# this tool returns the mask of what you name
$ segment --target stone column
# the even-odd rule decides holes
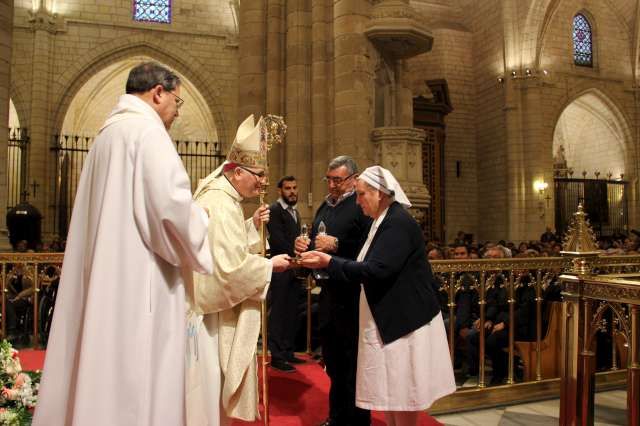
[[[12,44],[13,22],[13,0],[2,0],[0,3],[0,140],[2,143],[0,146],[0,207],[0,251],[4,251],[10,247],[8,242],[6,228],[6,214],[5,210],[8,195],[7,188],[7,153],[9,109],[9,98],[11,78],[11,60]]]
[[[242,1],[240,5],[239,24],[239,58],[238,91],[239,96],[237,121],[239,125],[249,114],[254,114],[256,118],[265,113],[266,90],[265,67],[265,59],[267,55],[266,24],[266,0],[252,0],[250,1]],[[231,133],[235,136],[235,128]]]
[[[31,14],[29,21],[33,32],[33,55],[31,59],[32,69],[31,88],[31,102],[29,106],[29,115],[30,119],[27,125],[30,137],[29,160],[27,178],[27,186],[29,194],[28,202],[38,209],[43,216],[42,227],[43,239],[50,238],[47,234],[53,230],[53,215],[48,206],[55,204],[49,198],[53,195],[53,191],[47,191],[48,187],[54,184],[55,165],[52,160],[51,145],[52,130],[50,89],[52,77],[50,73],[52,48],[55,35],[59,29],[56,17],[42,7]]]
[[[344,154],[352,156],[361,168],[370,165],[373,159],[373,150],[369,142],[372,125],[373,86],[374,78],[373,68],[369,58],[375,53],[364,33],[365,27],[370,18],[370,2],[366,0],[335,0],[333,12],[334,70],[334,126],[333,152],[337,155]]]
[[[266,64],[266,113],[283,116],[285,112],[284,105],[285,74],[284,70],[285,54],[284,50],[285,42],[285,0],[267,0],[266,41],[266,52],[264,52]],[[270,153],[269,160],[270,172],[274,179],[277,179],[285,173],[285,166],[284,161],[285,147],[281,145],[275,145]],[[275,194],[275,190],[271,187],[269,192]]]
[[[332,138],[332,133],[330,128],[331,118],[330,112],[333,86],[333,74],[329,54],[332,38],[330,38],[331,26],[329,22],[331,15],[326,0],[314,0],[312,7],[312,43],[311,76],[311,147],[310,190],[314,207],[318,207],[327,190],[326,185],[321,178],[325,174],[328,162],[332,154],[329,150]]]
[[[286,120],[288,127],[288,134],[285,149],[285,168],[284,173],[296,176],[301,200],[305,199],[310,191],[311,150],[309,145],[311,140],[311,47],[311,11],[308,7],[310,2],[304,0],[287,0],[286,72]],[[301,214],[306,217],[310,212],[305,203],[300,203]]]
[[[389,83],[391,91],[389,113],[385,110],[386,123],[385,127],[377,127],[370,133],[376,156],[375,162],[390,170],[400,182],[414,207],[413,213],[419,222],[425,219],[425,208],[429,205],[430,197],[423,180],[422,171],[422,144],[426,142],[424,130],[413,128],[413,102],[406,76],[406,59],[431,50],[433,38],[430,32],[416,17],[415,11],[410,7],[408,0],[382,0],[373,7],[371,20],[365,25],[365,35],[373,43],[392,75]]]

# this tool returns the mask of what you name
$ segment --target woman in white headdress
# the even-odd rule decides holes
[[[326,268],[333,279],[361,283],[358,357],[356,387],[356,406],[366,409],[384,411],[389,426],[416,426],[420,411],[428,409],[435,400],[454,392],[456,388],[444,326],[436,294],[437,285],[425,256],[425,245],[420,227],[406,210],[411,204],[394,176],[387,170],[379,166],[373,166],[366,169],[358,178],[356,185],[357,201],[364,213],[374,219],[367,239],[355,262],[315,251],[302,254],[302,265],[311,268]]]

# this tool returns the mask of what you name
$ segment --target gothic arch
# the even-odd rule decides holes
[[[29,127],[29,119],[28,109],[23,97],[21,88],[12,84],[10,87],[10,98],[13,103],[16,110],[21,127]]]
[[[636,155],[636,150],[630,124],[631,121],[623,109],[612,97],[599,88],[590,87],[579,91],[567,97],[560,107],[555,110],[552,117],[553,129],[554,134],[562,115],[569,106],[589,98],[596,100],[603,108],[598,109],[594,109],[590,111],[596,119],[600,120],[601,125],[608,127],[612,133],[620,135],[620,146],[624,155],[624,167],[627,175],[633,176],[636,171],[634,166]],[[552,147],[555,142],[552,136]]]
[[[229,142],[230,130],[223,114],[224,108],[217,100],[222,90],[212,76],[216,74],[203,72],[206,68],[197,60],[184,51],[168,44],[160,45],[155,39],[141,35],[124,40],[118,39],[104,44],[99,48],[95,50],[92,56],[70,67],[64,72],[56,85],[54,99],[58,99],[53,117],[54,129],[60,129],[69,106],[75,95],[86,82],[98,71],[110,65],[132,56],[144,55],[166,64],[187,78],[202,95],[213,115],[218,133],[219,140],[224,143]]]
[[[523,59],[523,65],[531,65],[536,68],[540,68],[542,51],[547,33],[556,12],[561,3],[567,0],[534,0],[531,4],[526,18],[524,34],[536,34],[536,37],[532,37],[524,40],[522,48],[523,54],[528,56]],[[604,0],[609,4],[609,8],[616,17],[620,24],[628,34],[630,40],[634,39],[627,23],[616,7],[611,4],[611,0]],[[577,13],[584,13],[589,18],[595,40],[597,36],[597,22],[592,15],[583,8],[576,7],[573,16]]]
[[[590,94],[595,96],[607,106],[619,124],[624,135],[626,148],[632,147],[632,142],[633,138],[630,125],[631,120],[614,99],[614,98],[601,89],[596,87],[592,87],[580,91],[565,99],[564,103],[555,111],[552,122],[556,123],[565,109],[576,100],[586,95]]]

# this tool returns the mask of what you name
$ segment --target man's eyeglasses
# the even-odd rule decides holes
[[[247,168],[241,166],[237,166],[241,169],[255,176],[259,179],[261,179],[265,177],[266,176],[264,171],[256,172],[253,171]]]
[[[176,107],[179,109],[183,106],[185,101],[181,98],[175,94],[169,91],[166,92],[172,95],[176,98]]]
[[[339,185],[356,175],[356,173],[355,173],[343,178],[344,177],[339,177],[327,176],[323,177],[323,181],[328,182],[330,182],[336,185]]]

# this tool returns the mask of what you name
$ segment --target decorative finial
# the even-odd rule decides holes
[[[264,129],[266,133],[267,150],[271,150],[273,146],[273,143],[282,143],[287,131],[287,126],[284,121],[283,117],[271,114],[267,114],[263,119],[264,123]]]
[[[579,203],[577,212],[576,212],[564,238],[562,255],[575,258],[573,260],[571,272],[582,275],[590,273],[591,269],[589,259],[599,255],[595,234],[588,221],[582,203]]]

